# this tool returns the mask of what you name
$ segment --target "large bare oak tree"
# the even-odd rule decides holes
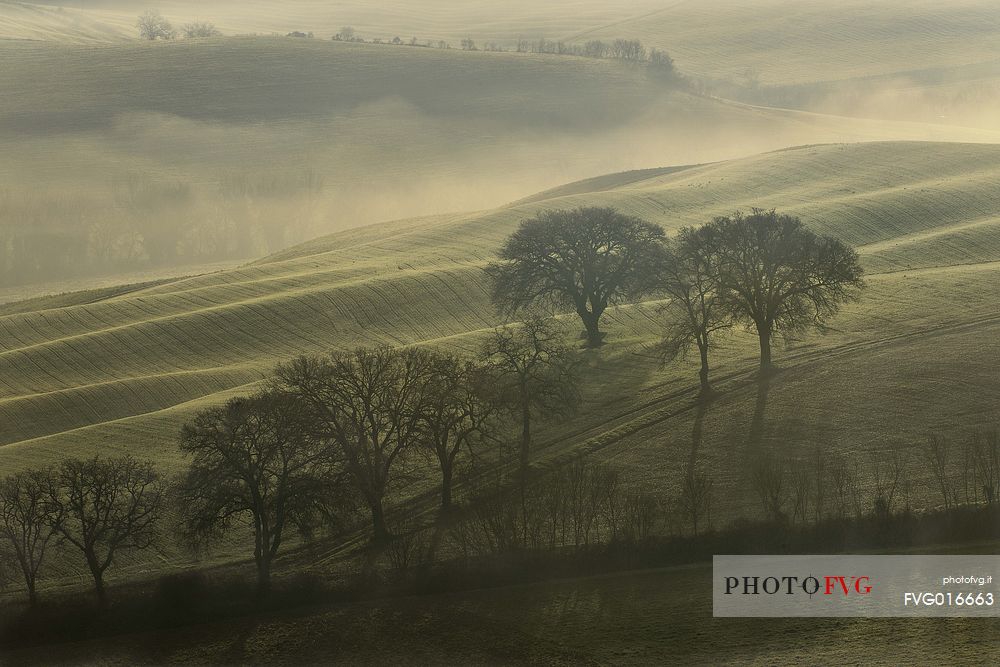
[[[517,231],[509,237],[499,252],[499,261],[487,267],[493,302],[501,313],[511,315],[545,305],[573,308],[583,322],[588,345],[600,345],[602,337],[599,325],[601,316],[609,306],[637,298],[649,289],[658,257],[659,243],[664,234],[660,227],[633,216],[625,215],[611,208],[588,207],[569,210],[549,210],[523,221]]]
[[[761,373],[772,370],[771,344],[774,334],[790,335],[812,327],[822,327],[844,302],[854,299],[864,285],[863,272],[856,252],[837,239],[818,235],[805,227],[799,218],[755,208],[750,215],[736,214],[715,219],[708,227],[719,237],[720,288],[726,304],[735,319],[753,326],[759,338]]]
[[[451,355],[437,353],[430,355],[421,420],[421,445],[436,457],[441,473],[441,510],[443,515],[452,510],[452,491],[457,458],[463,450],[471,450],[477,443],[490,439],[490,421],[496,414],[499,407],[492,375],[487,368],[469,361],[463,361]]]

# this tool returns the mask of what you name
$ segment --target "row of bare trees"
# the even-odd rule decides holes
[[[0,481],[0,553],[20,570],[32,605],[37,601],[36,585],[40,568],[52,541],[56,538],[80,554],[92,576],[99,601],[105,602],[104,575],[117,556],[126,550],[148,548],[153,542],[162,512],[164,488],[161,478],[152,465],[126,456],[121,458],[66,459],[57,467],[15,473]]]
[[[367,509],[377,544],[390,541],[385,505],[390,494],[413,479],[413,471],[430,460],[439,472],[442,516],[452,510],[455,476],[461,458],[478,454],[511,431],[517,434],[519,474],[526,474],[532,443],[532,426],[539,418],[565,414],[578,400],[576,358],[551,320],[531,319],[518,326],[498,328],[487,338],[475,360],[419,349],[360,348],[319,357],[302,357],[277,367],[274,378],[260,391],[203,411],[183,427],[179,444],[192,463],[169,491],[185,539],[196,548],[236,528],[252,532],[259,593],[267,593],[273,561],[294,530],[307,537],[319,529],[343,529],[359,506]],[[0,484],[0,534],[10,549],[10,560],[21,569],[32,604],[36,598],[36,578],[48,547],[55,537],[80,550],[93,577],[99,599],[105,601],[103,574],[122,550],[148,548],[164,508],[164,484],[150,463],[129,458],[68,460],[57,468],[14,474]]]
[[[659,532],[664,516],[661,499],[649,490],[628,488],[617,470],[608,465],[577,458],[566,465],[533,479],[525,486],[500,483],[480,486],[470,498],[468,518],[453,525],[451,534],[462,556],[504,553],[521,549],[550,550],[570,547],[576,549],[612,542],[638,543]]]
[[[760,503],[762,515],[770,521],[801,523],[826,519],[860,518],[868,514],[884,521],[900,510],[911,511],[915,488],[912,482],[912,471],[916,465],[930,471],[938,501],[934,506],[946,510],[964,505],[995,504],[1000,500],[1000,430],[993,428],[975,428],[964,440],[957,442],[937,433],[929,435],[924,446],[917,448],[906,448],[896,445],[885,448],[862,460],[850,460],[818,449],[809,460],[782,458],[768,452],[755,458],[749,469],[750,486]]]
[[[254,556],[261,593],[266,592],[272,563],[291,529],[307,534],[319,527],[342,527],[355,507],[367,509],[376,543],[385,545],[391,539],[385,506],[392,493],[413,480],[414,471],[428,461],[438,469],[442,516],[451,512],[456,471],[462,457],[477,456],[509,430],[517,432],[520,472],[525,475],[532,445],[532,426],[539,417],[550,417],[572,409],[578,400],[576,359],[551,321],[530,319],[519,326],[497,328],[487,339],[475,359],[410,348],[360,348],[319,357],[301,357],[278,367],[269,385],[253,396],[233,399],[223,406],[204,411],[182,430],[182,449],[192,457],[191,468],[177,490],[184,507],[184,533],[196,542],[217,537],[239,521],[250,522],[255,538]]]
[[[518,39],[511,49],[498,42],[491,40],[478,43],[470,37],[461,39],[458,46],[464,51],[514,52],[519,53],[545,54],[616,60],[647,64],[661,72],[674,73],[674,62],[667,52],[655,48],[647,49],[640,40],[619,38],[607,41],[599,40],[590,40],[584,43],[572,43],[541,38],[537,40]],[[449,42],[442,40],[434,42],[413,37],[407,41],[397,36],[391,39],[373,38],[370,43],[400,45],[446,49],[453,48]],[[331,39],[335,41],[366,43],[352,26],[344,26]]]
[[[161,12],[150,9],[140,15],[136,23],[140,38],[147,41],[168,40],[175,39],[179,34],[188,39],[221,36],[221,32],[211,23],[201,21],[184,24],[179,33],[168,19],[162,16]]]

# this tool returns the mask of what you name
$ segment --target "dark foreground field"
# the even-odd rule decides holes
[[[280,665],[337,664],[608,664],[996,664],[1000,657],[1000,620],[991,619],[713,619],[711,613],[711,565],[701,564],[451,594],[407,597],[344,605],[328,605],[153,633],[130,635],[24,650],[0,655],[3,665],[68,664],[132,665],[153,663],[230,664],[263,663]],[[988,553],[997,547],[993,542],[964,549]]]

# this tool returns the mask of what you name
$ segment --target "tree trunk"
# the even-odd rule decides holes
[[[585,332],[587,345],[591,347],[601,346],[602,338],[599,328],[599,314],[593,313],[586,310],[579,310],[578,313],[585,327]]]
[[[699,340],[698,345],[700,354],[701,364],[699,375],[700,379],[701,393],[705,395],[711,394],[711,387],[709,381],[709,345],[707,340]]]
[[[262,554],[258,559],[257,564],[257,595],[258,599],[262,599],[266,597],[270,590],[270,560],[266,554]]]
[[[520,470],[522,481],[526,480],[527,474],[531,444],[530,423],[530,410],[526,405],[522,407],[522,436],[520,446]]]
[[[103,572],[95,571],[93,575],[95,583],[95,589],[99,602],[102,607],[106,606],[107,600],[106,592],[103,580]]]
[[[34,607],[37,605],[38,600],[36,588],[36,584],[34,576],[29,576],[26,582],[27,586],[29,602],[29,606]]]
[[[763,325],[758,325],[758,329],[760,350],[760,370],[761,374],[767,374],[772,370],[771,351],[771,331],[769,326]]]
[[[95,585],[95,590],[99,602],[102,607],[106,606],[107,600],[103,579],[103,571],[97,561],[96,555],[88,552],[85,555],[87,563],[93,577]]]
[[[388,542],[389,536],[389,532],[386,525],[382,503],[381,499],[373,499],[369,501],[372,514],[373,534],[374,542],[381,544]]]
[[[452,489],[453,467],[450,461],[444,460],[441,463],[442,478],[441,495],[441,515],[449,514],[452,508]]]

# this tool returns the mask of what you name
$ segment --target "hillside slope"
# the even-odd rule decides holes
[[[1000,174],[1000,146],[912,143],[805,147],[667,173],[592,193],[582,192],[476,213],[421,218],[334,234],[241,268],[156,285],[88,303],[0,317],[0,468],[7,470],[54,460],[64,455],[116,451],[136,451],[170,468],[179,464],[174,439],[181,422],[194,411],[250,386],[278,361],[295,355],[360,344],[432,344],[447,339],[450,348],[473,349],[477,333],[498,323],[487,303],[480,269],[519,220],[545,208],[592,204],[611,205],[674,229],[740,208],[776,206],[801,216],[811,227],[859,246],[873,285],[861,303],[850,307],[829,336],[807,340],[819,370],[802,378],[808,384],[827,373],[859,373],[887,352],[858,348],[856,366],[824,361],[823,350],[990,318],[998,303],[994,287],[1000,268],[1000,194],[993,185]],[[690,385],[690,368],[682,364],[661,370],[631,353],[655,339],[658,328],[653,308],[629,307],[610,315],[610,344],[599,353],[611,374],[600,381],[621,384],[624,406],[650,391]],[[946,367],[971,344],[980,346],[974,365],[996,352],[984,329],[948,329],[953,343],[939,353],[935,343],[912,353]],[[752,349],[737,338],[721,358],[719,372],[751,367]],[[984,411],[995,390],[986,384],[966,397],[964,412]],[[847,397],[831,397],[824,410],[834,410]],[[909,423],[905,430],[919,432],[930,424]],[[896,401],[905,397],[869,396],[871,400]],[[934,419],[949,420],[944,405]]]
[[[750,69],[762,84],[788,84],[867,77],[935,67],[968,65],[997,59],[1000,54],[1000,32],[997,9],[994,3],[978,0],[958,0],[944,4],[930,0],[890,0],[874,3],[863,0],[842,0],[834,4],[820,0],[759,0],[750,4],[736,0],[714,0],[699,3],[691,0],[660,7],[655,11],[571,35],[570,40],[604,39],[627,35],[668,51],[688,72],[702,76],[740,78]]]
[[[678,81],[616,62],[529,54],[472,52],[275,37],[230,38],[164,43],[131,42],[98,46],[49,42],[0,42],[0,88],[7,93],[0,111],[0,180],[0,277],[7,286],[98,273],[134,272],[257,257],[327,232],[378,221],[456,210],[491,208],[570,181],[620,171],[716,161],[804,143],[881,140],[998,141],[999,132],[941,125],[862,120],[737,104],[691,94]]]
[[[713,0],[709,2],[680,1],[628,19],[573,34],[569,40],[610,39],[626,34],[671,53],[682,70],[697,77],[737,84],[720,88],[726,95],[774,106],[804,109],[851,116],[921,121],[997,129],[996,109],[1000,101],[1000,10],[995,3],[979,0],[959,0],[949,2],[886,0],[874,3],[863,0],[844,0],[833,3],[820,0],[764,0],[748,3],[737,0]]]
[[[685,71],[699,76],[740,78],[751,68],[764,84],[789,84],[866,77],[935,67],[964,66],[1000,58],[1000,32],[995,5],[987,0],[953,0],[945,4],[928,0],[843,1],[832,3],[821,0],[758,0],[751,4],[737,0],[633,1],[614,3],[586,0],[540,3],[517,0],[500,4],[487,1],[424,0],[420,3],[391,0],[374,5],[363,0],[340,1],[334,9],[319,0],[289,0],[278,5],[262,0],[252,2],[165,0],[156,4],[159,10],[177,25],[194,20],[212,21],[228,34],[312,32],[325,40],[348,24],[363,38],[449,40],[455,45],[468,36],[480,43],[495,41],[510,46],[518,39],[545,39],[581,43],[589,39],[637,38],[671,53]],[[0,37],[60,41],[136,38],[135,18],[147,5],[129,0],[55,1],[31,3],[0,3]],[[75,32],[65,28],[69,16],[78,24]]]

